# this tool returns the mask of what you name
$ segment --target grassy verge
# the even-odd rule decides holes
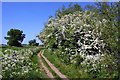
[[[47,78],[49,77],[45,74],[46,73],[41,70],[37,73],[33,70],[31,77],[40,78]],[[39,68],[39,66],[38,62],[39,64],[37,55],[34,55],[32,58],[33,63],[38,65],[34,65],[31,67],[35,67]]]
[[[81,70],[77,68],[73,65],[71,64],[67,65],[61,61],[61,59],[57,57],[58,56],[49,50],[47,48],[44,53],[44,55],[49,61],[50,59],[50,62],[54,64],[60,71],[60,72],[64,74],[69,78],[72,80],[74,78],[87,78],[88,77],[87,74],[83,73],[84,71]],[[60,51],[56,51],[57,53]],[[83,74],[84,74],[84,75],[83,76]]]

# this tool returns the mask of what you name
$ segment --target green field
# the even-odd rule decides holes
[[[1,47],[0,45],[0,50],[1,48],[3,52],[4,50],[8,49],[17,50],[24,49],[35,48],[37,46],[25,46],[21,47],[9,46],[5,46]]]

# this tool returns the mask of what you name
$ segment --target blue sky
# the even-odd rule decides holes
[[[8,32],[11,28],[23,30],[23,33],[26,34],[26,38],[24,39],[23,44],[28,44],[28,41],[32,39],[35,39],[38,34],[44,29],[44,25],[47,21],[50,15],[54,16],[57,9],[62,7],[62,5],[65,5],[66,7],[70,4],[67,2],[60,2],[62,3],[58,2],[3,2],[2,5],[2,43],[6,44],[7,42],[8,41],[3,38],[6,36],[7,36],[7,30]],[[88,2],[84,3],[86,2],[82,2],[78,4],[82,5],[80,6],[83,7],[88,4],[95,4],[93,3]],[[41,43],[40,40],[37,40],[37,42]],[[75,4],[74,2],[73,4]]]

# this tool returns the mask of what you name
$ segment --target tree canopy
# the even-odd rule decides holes
[[[66,7],[63,5],[61,11],[59,8],[56,12],[56,17],[62,17],[63,16],[71,13],[72,14],[77,11],[83,11],[83,10],[80,5],[76,3],[77,4],[72,5],[72,3],[70,3],[68,8],[64,8]]]
[[[21,44],[23,41],[25,37],[25,34],[22,33],[24,32],[18,29],[10,29],[7,33],[7,37],[4,38],[9,41],[6,43],[11,46],[16,46],[18,47],[23,46]]]
[[[53,49],[58,48],[62,48],[62,51],[65,52],[64,50],[67,48],[74,48],[79,49],[83,48],[81,47],[82,43],[90,45],[92,40],[95,41],[95,35],[98,42],[96,43],[99,43],[99,40],[103,40],[98,45],[96,44],[97,47],[101,45],[102,43],[106,45],[103,47],[107,49],[105,50],[109,53],[117,53],[118,49],[118,44],[117,46],[118,40],[118,21],[119,16],[117,16],[118,11],[119,7],[118,8],[119,3],[95,3],[95,5],[87,5],[84,12],[80,5],[76,4],[68,8],[62,7],[62,10],[59,9],[56,14],[57,14],[55,18],[51,17],[48,21],[44,30],[40,33],[39,37],[46,46],[47,47]],[[87,41],[86,41],[85,37],[86,39],[85,35],[87,35],[89,36]],[[91,51],[88,50],[88,52],[83,52],[86,53],[91,52]],[[87,33],[91,31],[94,33]],[[95,48],[92,52],[92,53],[94,53]],[[81,32],[82,29],[82,34]]]
[[[38,46],[40,44],[38,43],[37,43],[35,39],[31,40],[29,42],[30,47],[31,46]]]
[[[62,61],[67,65],[71,64],[77,66],[81,71],[83,70],[82,74],[83,76],[83,72],[87,73],[91,78],[101,78],[105,77],[105,78],[109,76],[110,77],[118,78],[118,75],[117,64],[119,64],[120,58],[120,53],[119,44],[118,44],[120,39],[119,28],[120,28],[119,24],[120,20],[120,16],[119,16],[118,12],[120,9],[119,5],[120,3],[95,3],[95,5],[87,5],[84,10],[86,11],[81,11],[77,9],[71,10],[74,8],[72,7],[65,9],[64,5],[62,8],[62,10],[59,10],[56,16],[57,17],[53,17],[49,18],[48,23],[44,26],[46,26],[42,32],[38,36],[40,40],[44,43],[45,47],[52,51],[53,55],[57,55],[60,59]],[[102,65],[108,65],[103,67],[102,66]],[[69,12],[69,10],[71,11],[73,12]]]

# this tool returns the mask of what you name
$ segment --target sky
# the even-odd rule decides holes
[[[67,6],[68,8],[69,2],[3,2],[2,5],[2,44],[7,44],[7,40],[6,40],[3,38],[7,36],[7,32],[11,29],[14,28],[12,29],[17,29],[22,30],[25,35],[26,33],[26,37],[23,41],[22,44],[28,44],[28,40],[29,41],[33,39],[37,39],[37,43],[38,41],[41,45],[41,41],[36,38],[37,35],[44,29],[44,25],[47,21],[49,17],[50,16],[54,16],[56,11],[57,10],[63,6],[64,4],[66,8]],[[80,2],[82,3],[77,3],[82,7],[83,7],[88,4],[95,4],[91,2]],[[74,2],[73,4],[75,4]]]

